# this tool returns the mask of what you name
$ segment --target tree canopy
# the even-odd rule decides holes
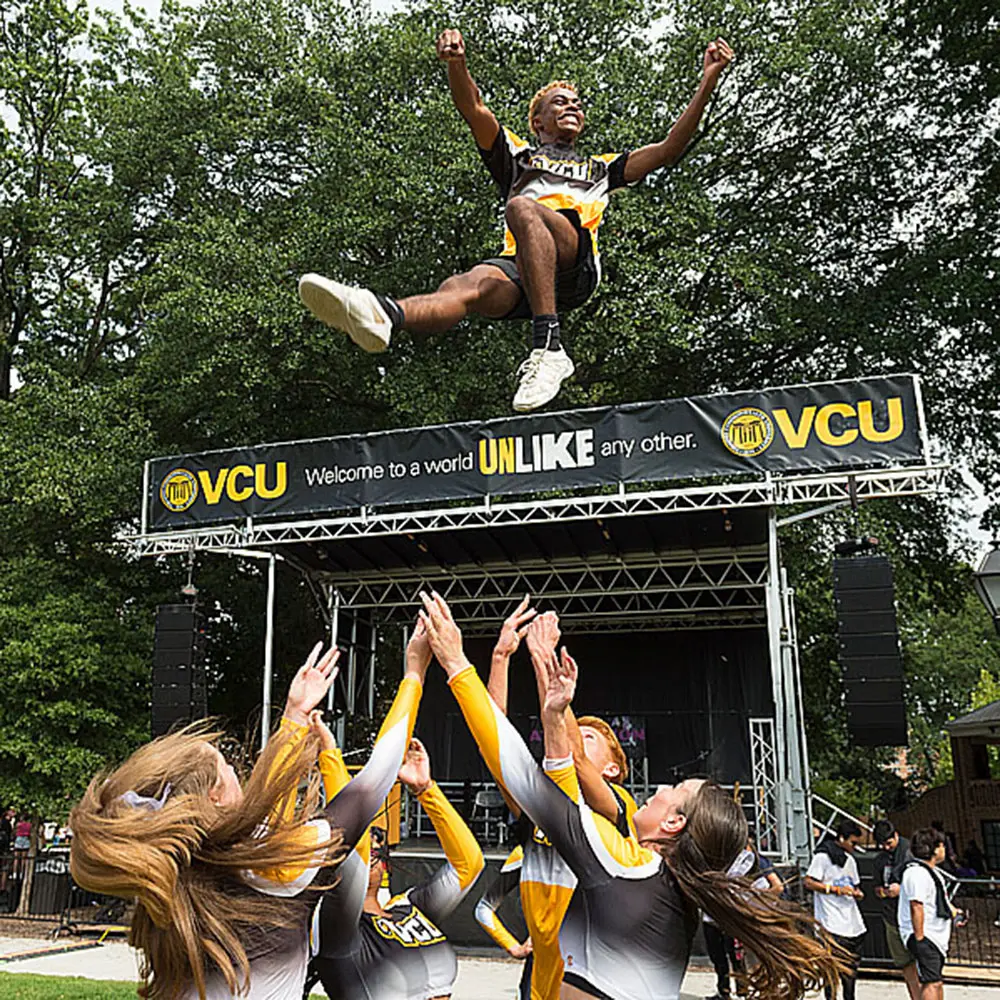
[[[920,373],[937,454],[968,467],[988,493],[1000,479],[998,69],[985,6],[926,0],[795,0],[776,6],[744,0],[546,0],[413,2],[380,17],[347,0],[208,0],[190,8],[169,0],[155,19],[128,8],[122,21],[68,0],[12,0],[0,15],[0,755],[0,796],[57,808],[97,766],[142,738],[153,606],[176,591],[183,566],[133,563],[118,540],[136,527],[142,459],[151,455],[506,414],[526,336],[519,326],[472,320],[446,336],[397,338],[389,354],[368,357],[309,318],[294,294],[298,275],[311,269],[399,295],[417,292],[497,251],[501,204],[453,105],[432,43],[444,26],[464,30],[472,73],[499,119],[523,134],[529,97],[554,76],[577,81],[588,110],[587,149],[625,150],[663,137],[695,89],[704,44],[721,33],[739,54],[682,163],[615,197],[601,235],[606,280],[593,300],[565,323],[576,372],[559,405],[591,405],[895,371]],[[961,506],[930,499],[864,510],[896,562],[916,741],[955,710],[975,667],[997,670],[997,646],[966,596]],[[830,628],[829,545],[837,519],[792,533],[784,542],[799,594],[810,732],[822,773],[858,762],[847,754]],[[207,563],[198,577],[216,623],[213,708],[242,721],[256,704],[255,687],[235,679],[260,659],[258,567]],[[312,618],[302,588],[289,584],[278,609],[280,662],[287,669]]]

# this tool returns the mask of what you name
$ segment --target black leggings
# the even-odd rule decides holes
[[[843,1000],[855,1000],[856,971],[860,958],[861,949],[865,935],[851,938],[833,934],[829,935],[839,944],[852,953],[851,974],[841,976],[841,982],[843,993]],[[825,991],[826,1000],[832,1000],[832,990],[826,986]]]
[[[717,979],[717,992],[719,996],[728,996],[730,992],[730,962],[734,973],[740,973],[744,972],[744,963],[737,955],[734,939],[726,935],[713,923],[703,922],[702,927],[707,951],[716,973]]]

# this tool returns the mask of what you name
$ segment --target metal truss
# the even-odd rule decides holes
[[[661,621],[664,628],[682,627],[677,623],[695,621],[746,626],[762,622],[765,610],[764,591],[767,573],[766,545],[730,550],[674,551],[664,555],[644,553],[618,559],[568,560],[526,566],[506,564],[455,567],[447,573],[407,570],[323,576],[323,583],[337,592],[344,605],[361,610],[377,608],[380,620],[409,619],[421,590],[435,589],[445,597],[459,620],[474,623],[476,629],[491,633],[525,593],[545,595],[546,606],[556,610],[568,630],[618,630],[640,618],[648,628],[653,619]]]
[[[781,829],[778,816],[777,750],[774,719],[769,717],[749,718],[753,792],[755,797],[755,830],[757,847],[761,852],[786,854],[780,838]]]
[[[778,507],[842,501],[911,496],[939,492],[948,466],[932,465],[782,477],[771,476],[751,482],[723,483],[659,490],[628,490],[622,483],[616,493],[601,493],[519,501],[504,501],[489,497],[473,504],[400,511],[365,508],[333,518],[257,523],[251,517],[237,524],[141,533],[126,539],[137,556],[150,556],[202,551],[233,552],[292,544],[448,530],[483,528],[753,507]]]

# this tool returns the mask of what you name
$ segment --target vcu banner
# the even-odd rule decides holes
[[[919,463],[926,458],[918,389],[914,376],[895,376],[689,398],[304,441],[156,459],[149,462],[149,494],[146,499],[149,529],[181,528],[240,519],[309,516],[379,505],[478,498],[486,495],[522,494],[620,483],[654,483],[746,473],[792,473]]]

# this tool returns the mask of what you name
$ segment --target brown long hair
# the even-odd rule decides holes
[[[302,835],[302,828],[318,807],[319,779],[313,768],[319,741],[309,734],[293,743],[283,730],[272,738],[251,772],[240,805],[220,808],[208,795],[218,780],[218,759],[211,746],[222,735],[200,723],[145,745],[109,774],[96,776],[71,814],[71,872],[76,883],[92,891],[137,900],[129,942],[143,953],[141,996],[153,1000],[172,1000],[193,984],[204,998],[206,972],[217,967],[234,995],[249,982],[248,940],[255,931],[294,927],[305,923],[306,903],[295,899],[271,897],[246,889],[241,873],[275,871],[284,867],[338,863],[346,853],[338,833],[321,845]],[[130,790],[142,796],[159,797],[171,786],[161,810],[128,805],[120,797]],[[297,797],[300,782],[310,776],[304,796]]]
[[[685,895],[712,918],[725,934],[739,939],[760,961],[746,976],[748,997],[797,999],[807,992],[829,986],[835,990],[840,975],[849,972],[847,953],[821,932],[813,919],[799,905],[751,888],[750,879],[729,877],[726,870],[748,842],[748,826],[742,807],[724,789],[707,782],[693,795],[686,808],[687,823],[680,834],[658,843],[665,859]]]

